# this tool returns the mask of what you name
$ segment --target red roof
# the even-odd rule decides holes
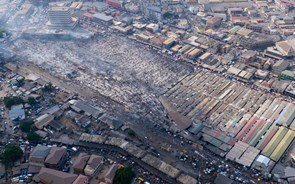
[[[88,183],[88,179],[85,175],[81,175],[81,173],[72,184],[83,184]]]
[[[264,138],[262,143],[261,144],[258,148],[259,150],[263,150],[269,142],[276,132],[277,132],[278,128],[277,126],[274,127],[272,127],[274,128],[267,130],[271,132],[267,135],[268,136]]]
[[[112,6],[117,7],[122,7],[122,3],[118,2],[119,1],[110,0],[106,0],[106,3]]]
[[[216,24],[220,23],[222,20],[222,18],[220,17],[214,17],[210,18],[207,22],[209,24],[215,25]]]
[[[241,140],[248,132],[255,123],[257,120],[258,119],[256,115],[253,115],[249,121],[247,123],[241,130],[235,138],[239,140]]]

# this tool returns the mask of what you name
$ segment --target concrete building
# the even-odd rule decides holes
[[[80,174],[72,184],[88,184],[89,182],[88,177]]]
[[[94,107],[87,104],[86,102],[78,100],[79,101],[74,101],[72,102],[70,107],[75,111],[79,113],[85,112],[83,113],[90,116],[92,116],[93,118],[97,118],[101,116],[102,114],[102,110],[97,108],[98,107]]]
[[[111,25],[113,20],[113,17],[105,15],[106,14],[100,13],[96,13],[98,14],[94,14],[93,17],[93,21],[104,25]]]
[[[288,12],[295,7],[295,3],[294,1],[286,0],[275,0],[275,4],[283,11],[286,13]]]
[[[26,3],[22,5],[20,9],[17,13],[17,16],[15,16],[19,19],[29,18],[34,11],[33,7],[31,3]]]
[[[72,17],[71,12],[71,8],[67,7],[51,7],[47,10],[48,18],[49,16],[49,21],[47,24],[48,28],[53,29],[72,29],[76,26],[77,22],[77,19],[73,18]]]
[[[281,73],[280,77],[281,79],[286,80],[294,80],[295,79],[295,75],[294,72],[293,72],[289,70],[285,70]]]
[[[278,61],[274,64],[272,68],[274,73],[280,74],[280,73],[288,68],[290,64],[288,61],[284,60],[280,60]]]
[[[63,172],[43,167],[40,171],[38,175],[37,174],[38,181],[39,183],[46,184],[71,184],[75,182],[75,181],[78,177],[77,175]]]
[[[151,19],[153,20],[160,21],[162,20],[162,14],[161,7],[155,6],[150,6],[146,8],[146,16]]]
[[[260,171],[262,170],[266,170],[268,167],[272,162],[269,158],[262,155],[259,155],[255,160],[252,165],[251,167],[256,169]]]
[[[39,117],[34,120],[34,126],[39,129],[41,129],[49,125],[50,122],[51,124],[52,120],[53,122],[54,116],[49,114],[45,114]]]
[[[96,155],[94,155],[92,154],[89,159],[85,168],[84,167],[84,172],[86,176],[92,176],[102,167],[103,161],[103,157]]]
[[[29,160],[29,164],[35,166],[44,167],[45,160],[50,151],[50,147],[39,145],[37,145],[34,149],[30,155]]]
[[[169,37],[171,38],[167,38],[163,43],[163,46],[168,49],[168,48],[172,48],[170,47],[174,46],[176,39],[172,37]]]
[[[222,21],[222,18],[218,17],[212,17],[208,19],[206,26],[208,28],[215,28],[219,27]]]
[[[253,62],[256,58],[257,53],[255,51],[249,50],[245,52],[241,55],[241,60],[246,63]]]
[[[157,32],[159,29],[159,25],[158,24],[150,23],[152,24],[148,24],[146,27],[146,31],[147,30],[153,33]]]
[[[73,164],[74,173],[77,174],[84,174],[84,169],[86,165],[88,160],[89,160],[90,156],[89,154],[85,153],[80,153],[77,158]]]
[[[284,93],[289,96],[295,98],[295,83],[293,82],[286,88]],[[294,124],[295,126],[295,123]]]
[[[66,150],[65,148],[53,147],[52,147],[48,155],[45,160],[45,166],[49,168],[56,169],[61,169],[65,163],[66,159],[68,155]]]
[[[281,52],[284,56],[288,57],[293,56],[295,56],[295,39],[291,39],[293,40],[281,41],[276,43],[276,47],[280,53]]]
[[[111,184],[113,181],[113,179],[117,170],[118,170],[118,166],[117,164],[113,164],[108,171],[105,176],[105,178],[104,178],[106,183]]]

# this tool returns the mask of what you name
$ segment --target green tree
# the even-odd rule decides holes
[[[33,97],[29,97],[28,100],[28,104],[30,104],[32,106],[36,105],[37,103],[36,99]]]
[[[113,184],[130,184],[135,176],[135,174],[131,167],[125,167],[118,169],[116,172],[113,182]]]
[[[5,105],[7,108],[11,108],[11,106],[20,104],[24,103],[24,100],[20,97],[4,97],[3,101]]]
[[[5,167],[5,171],[6,183],[8,183],[7,171],[13,166],[15,161],[20,160],[23,154],[23,153],[22,149],[17,145],[13,144],[9,144],[4,147],[5,148],[1,151],[0,156],[0,160],[1,162],[4,166]]]
[[[58,103],[55,99],[51,99],[48,101],[52,104],[58,104]]]
[[[7,165],[14,164],[14,162],[18,160],[22,157],[23,153],[22,149],[17,145],[13,144],[9,144],[5,146],[1,153],[0,158],[1,162],[5,165],[5,164]]]
[[[163,14],[163,18],[166,19],[173,18],[174,14],[170,12],[166,12]]]
[[[16,86],[19,87],[23,86],[25,81],[23,78],[19,80],[17,80],[17,82]]]
[[[32,128],[33,120],[32,119],[28,119],[26,120],[25,120],[20,123],[20,127],[21,131],[25,132],[26,133],[30,132]]]
[[[6,33],[5,29],[1,28],[0,29],[0,38],[3,38],[4,34],[5,33]]]
[[[127,131],[127,134],[132,137],[135,137],[136,135],[135,131],[134,130],[129,128]]]
[[[41,137],[37,134],[36,133],[31,131],[31,132],[28,133],[27,136],[28,141],[32,143],[36,143],[36,144],[41,142]]]
[[[45,92],[52,92],[54,89],[53,85],[51,84],[53,83],[49,83],[45,85],[44,88],[41,89]]]

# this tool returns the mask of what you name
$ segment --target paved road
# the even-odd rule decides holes
[[[145,169],[151,173],[157,176],[168,183],[174,184],[176,181],[163,173],[157,169],[147,164],[141,160],[129,154],[124,150],[118,147],[110,145],[100,144],[91,143],[81,142],[77,142],[79,141],[75,142],[74,141],[73,145],[85,148],[92,149],[103,149],[107,151],[113,151],[129,157],[130,159]]]

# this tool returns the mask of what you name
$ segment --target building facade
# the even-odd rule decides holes
[[[48,27],[52,29],[72,29],[76,26],[77,20],[73,18],[72,19],[71,10],[69,7],[50,7],[47,12],[48,13],[49,21],[47,24]]]

